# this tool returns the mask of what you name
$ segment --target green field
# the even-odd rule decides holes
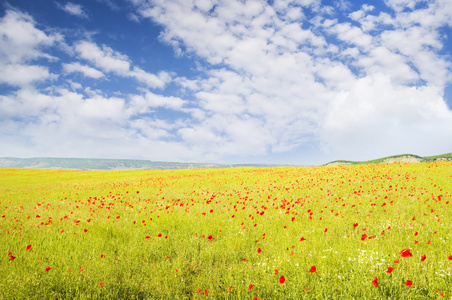
[[[402,299],[451,298],[452,294],[452,167],[452,162],[433,162],[429,163],[315,167],[250,168],[134,171],[68,171],[24,169],[0,169],[0,299],[355,299]]]

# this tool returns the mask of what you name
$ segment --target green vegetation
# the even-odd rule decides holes
[[[183,170],[125,171],[74,171],[0,168],[0,299],[304,299],[421,299],[452,296],[451,278],[452,274],[452,162],[433,162],[420,164],[395,163],[391,164],[324,167],[244,168]]]
[[[444,161],[442,160],[451,161],[452,159],[452,153],[445,154],[432,156],[421,157],[421,156],[410,154],[403,154],[385,157],[377,159],[366,161],[358,161],[338,160],[330,162],[323,166],[334,165],[339,165],[343,164],[348,165],[352,165],[375,164],[380,164],[396,162],[425,162]]]

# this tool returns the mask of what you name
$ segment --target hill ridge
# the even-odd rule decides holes
[[[424,157],[412,154],[402,154],[389,156],[371,160],[363,161],[336,160],[323,165],[322,166],[348,165],[373,164],[381,164],[399,162],[408,162],[417,163],[439,161],[452,161],[452,153],[448,153],[439,155],[431,156],[424,156]]]

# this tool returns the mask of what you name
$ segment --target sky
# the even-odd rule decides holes
[[[338,159],[365,160],[406,153],[427,156],[452,152],[452,1],[446,0],[123,0],[86,0],[82,1],[42,0],[0,0],[0,157],[61,157],[139,159],[156,161],[317,165]]]

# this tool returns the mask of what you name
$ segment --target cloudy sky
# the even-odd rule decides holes
[[[162,161],[241,163],[272,163],[314,165],[337,159],[363,160],[404,153],[411,153],[425,156],[452,152],[452,1],[448,0],[161,0],[86,0],[82,1],[42,0],[1,1],[0,19],[0,156],[40,157],[129,158]]]

